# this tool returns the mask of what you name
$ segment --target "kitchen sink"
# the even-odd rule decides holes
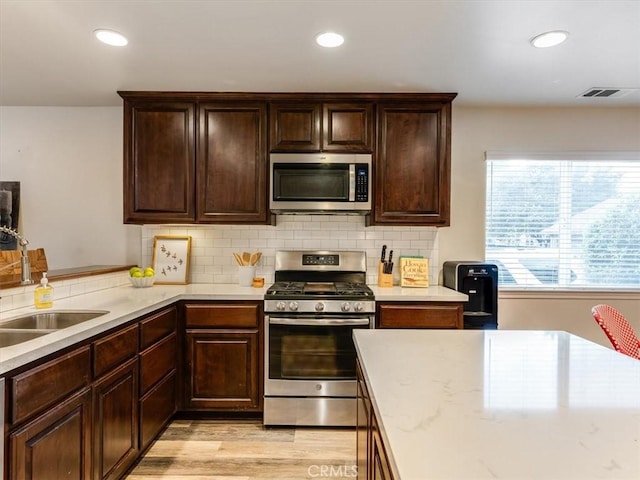
[[[103,310],[71,310],[67,311],[36,312],[12,319],[0,324],[0,330],[8,329],[23,330],[57,330],[73,326],[88,320],[90,320],[109,313],[109,311]]]
[[[46,331],[10,330],[6,330],[4,331],[0,331],[0,348],[14,345],[25,342],[32,339],[51,333],[50,331]]]

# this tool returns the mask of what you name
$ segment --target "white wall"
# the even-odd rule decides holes
[[[454,102],[452,121],[452,204],[451,227],[441,229],[440,238],[441,259],[463,260],[484,258],[484,236],[485,166],[484,155],[486,151],[574,151],[587,150],[640,151],[640,108],[486,108],[456,107]]]
[[[98,264],[142,263],[149,260],[151,228],[143,239],[142,227],[122,225],[122,110],[117,107],[1,107],[0,112],[0,180],[17,180],[22,182],[21,228],[33,247],[45,247],[51,269]],[[484,151],[492,150],[640,150],[640,108],[511,108],[457,107],[454,101],[452,139],[452,226],[439,229],[431,246],[431,236],[419,237],[426,244],[422,248],[439,264],[446,260],[482,260],[484,253]],[[603,337],[593,324],[589,311],[591,304],[607,302],[621,308],[640,332],[640,302],[638,294],[622,296],[603,294],[583,296],[516,295],[504,293],[500,298],[500,322],[502,328],[542,328],[567,330],[602,343]],[[348,225],[350,240],[366,240],[370,243],[354,243],[355,248],[375,249],[381,241],[403,242],[412,237],[410,228],[390,227],[371,229]],[[319,230],[308,224],[298,231],[283,232],[284,237],[292,235],[285,247],[324,244]],[[244,239],[249,247],[258,249],[279,227],[257,227],[261,233],[253,239]],[[226,248],[239,247],[242,239],[225,238],[215,244]],[[221,227],[197,227],[205,232],[204,237],[217,237]],[[216,268],[199,265],[206,278]],[[238,231],[232,229],[222,229],[232,236]]]
[[[640,151],[640,108],[485,108],[457,107],[454,103],[452,133],[452,203],[451,228],[439,229],[439,259],[466,260],[484,260],[485,152],[502,150],[535,151],[591,150],[604,151]],[[612,294],[606,292],[581,294],[517,293],[503,292],[499,298],[499,328],[516,329],[556,329],[569,331],[607,346],[608,342],[591,317],[590,308],[597,303],[609,303],[620,309],[640,333],[640,293]]]
[[[104,108],[54,107],[1,107],[0,112],[0,181],[21,181],[20,230],[29,242],[29,248],[44,248],[50,270],[80,266],[135,263],[140,255],[140,227],[122,225],[122,109],[117,107]]]

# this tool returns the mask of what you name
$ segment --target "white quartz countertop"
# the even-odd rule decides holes
[[[127,285],[55,300],[53,308],[41,311],[77,310],[107,310],[109,314],[13,346],[0,348],[0,375],[59,350],[84,340],[180,300],[203,300],[207,301],[224,300],[263,300],[268,285],[261,288],[241,287],[235,284],[190,284],[188,285],[155,285],[149,288],[137,288]],[[397,287],[383,288],[372,286],[377,301],[466,301],[468,296],[441,286],[409,289]],[[0,313],[0,323],[36,311],[33,306]]]
[[[8,347],[0,348],[0,375],[59,350],[69,346],[180,300],[225,300],[229,301],[240,300],[263,300],[267,287],[257,288],[226,284],[192,284],[188,285],[157,285],[147,288],[135,288],[129,285],[106,289],[63,299],[55,300],[52,309],[38,310],[33,307],[14,310],[2,313],[0,318],[2,322],[36,311],[85,310],[108,310],[107,314],[71,327],[65,328],[20,344]]]
[[[369,285],[374,293],[376,301],[422,301],[445,302],[465,302],[469,299],[467,295],[446,287],[437,285],[424,288],[410,288],[397,286],[386,288],[375,285]]]
[[[354,338],[375,413],[380,422],[381,433],[396,480],[440,479],[453,480],[511,479],[524,480],[578,480],[599,479],[638,480],[640,476],[640,361],[565,332],[549,331],[409,330],[354,330]]]

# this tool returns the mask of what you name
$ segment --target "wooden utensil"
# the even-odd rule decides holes
[[[261,257],[261,252],[258,252],[251,254],[250,261],[250,265],[254,267]]]
[[[242,255],[242,257],[243,265],[248,266],[246,265],[250,265],[251,255],[251,254],[247,252],[243,252]]]
[[[238,264],[238,265],[243,266],[244,264],[242,259],[239,254],[238,254],[234,252],[233,251],[233,255],[235,259]]]

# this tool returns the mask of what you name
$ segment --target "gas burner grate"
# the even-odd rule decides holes
[[[336,288],[336,295],[354,295],[373,296],[373,292],[369,287],[364,284],[359,283],[341,282],[336,282],[335,286]]]
[[[285,294],[301,294],[304,288],[305,282],[281,282],[283,281],[274,283],[269,289],[267,293],[272,295]]]

